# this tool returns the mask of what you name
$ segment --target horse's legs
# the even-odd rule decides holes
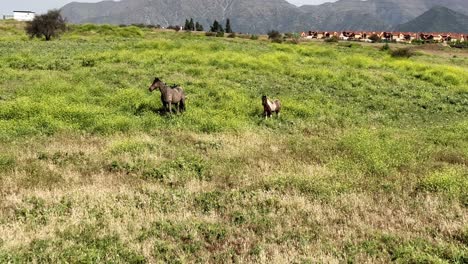
[[[186,108],[185,110],[185,99],[182,99],[180,103],[181,107],[181,111],[184,112],[185,112]]]
[[[180,102],[176,104],[177,106],[177,114],[181,113],[180,112]]]
[[[169,102],[168,104],[169,110],[169,112],[172,116],[172,102]]]

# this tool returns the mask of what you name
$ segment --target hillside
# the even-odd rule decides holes
[[[356,30],[364,29],[365,30],[379,30],[390,29],[398,25],[406,22],[419,16],[436,5],[448,7],[463,13],[468,14],[468,1],[462,0],[450,0],[446,1],[426,0],[370,0],[366,1],[358,0],[342,0],[332,3],[327,3],[317,6],[304,6],[300,8],[307,13],[313,15],[316,19],[317,28],[325,28],[325,30],[348,29],[350,25],[359,23]],[[343,19],[346,17],[351,17],[351,19]],[[362,19],[366,22],[361,22]]]
[[[201,34],[101,25],[74,25],[59,39],[49,42],[28,39],[20,28],[22,24],[0,21],[0,220],[0,263],[234,263],[446,263],[466,263],[468,228],[468,56],[464,50],[449,49],[442,55],[434,51],[429,55],[422,53],[409,59],[396,59],[376,46],[345,43],[306,42],[298,45],[237,38],[210,38]],[[170,84],[179,83],[188,95],[187,112],[173,117],[161,113],[160,93],[147,91],[156,76]],[[261,95],[280,99],[283,106],[281,118],[265,120],[262,115]]]
[[[180,0],[176,1],[154,0],[125,0],[118,2],[107,1],[98,3],[70,3],[62,8],[62,13],[70,22],[77,23],[83,23],[87,22],[96,23],[125,24],[140,23],[166,26],[171,25],[180,25],[188,18],[193,18],[203,24],[205,28],[209,28],[215,19],[219,21],[226,21],[224,20],[231,17],[233,26],[237,31],[246,32],[265,32],[273,27],[279,30],[286,31],[292,26],[294,27],[294,20],[298,14],[298,9],[293,5],[283,0]]]
[[[307,6],[297,7],[283,0],[180,0],[176,1],[154,0],[123,0],[118,2],[108,1],[97,3],[70,3],[62,8],[62,13],[71,23],[99,23],[122,24],[142,23],[147,24],[158,24],[164,26],[182,24],[186,18],[192,17],[203,24],[207,29],[214,20],[223,21],[227,18],[231,18],[235,30],[241,32],[264,33],[272,29],[283,31],[301,31],[309,29],[326,30],[388,30],[416,18],[438,4],[468,15],[468,1],[462,0],[450,0],[441,2],[433,0],[370,0],[366,1],[358,0],[346,0],[314,6]]]
[[[464,33],[468,32],[468,16],[458,13],[450,9],[438,6],[431,9],[415,19],[409,22],[404,24],[397,27],[397,30],[401,31],[416,32],[445,32]]]

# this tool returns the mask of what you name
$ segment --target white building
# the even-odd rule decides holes
[[[13,11],[13,16],[14,20],[21,21],[31,21],[33,20],[35,16],[35,12],[29,11]]]

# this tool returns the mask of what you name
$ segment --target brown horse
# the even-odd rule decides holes
[[[164,110],[172,114],[172,104],[176,104],[178,114],[180,110],[185,111],[185,94],[183,90],[180,86],[175,86],[171,87],[164,83],[159,78],[155,78],[152,85],[150,86],[149,91],[152,92],[157,89],[159,89],[161,93],[161,99],[163,106]]]
[[[266,95],[262,96],[262,104],[264,108],[264,114],[266,119],[269,117],[271,117],[273,112],[275,112],[277,116],[278,117],[279,117],[281,109],[281,104],[279,100],[270,101]]]

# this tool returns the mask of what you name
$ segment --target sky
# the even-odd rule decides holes
[[[18,10],[33,11],[37,13],[42,13],[50,9],[59,8],[70,2],[74,2],[71,0],[0,0],[0,16],[6,14],[12,14],[12,10]],[[326,2],[333,2],[337,0],[285,0],[299,6],[306,4],[320,4]],[[102,0],[73,0],[79,2],[98,2]]]

